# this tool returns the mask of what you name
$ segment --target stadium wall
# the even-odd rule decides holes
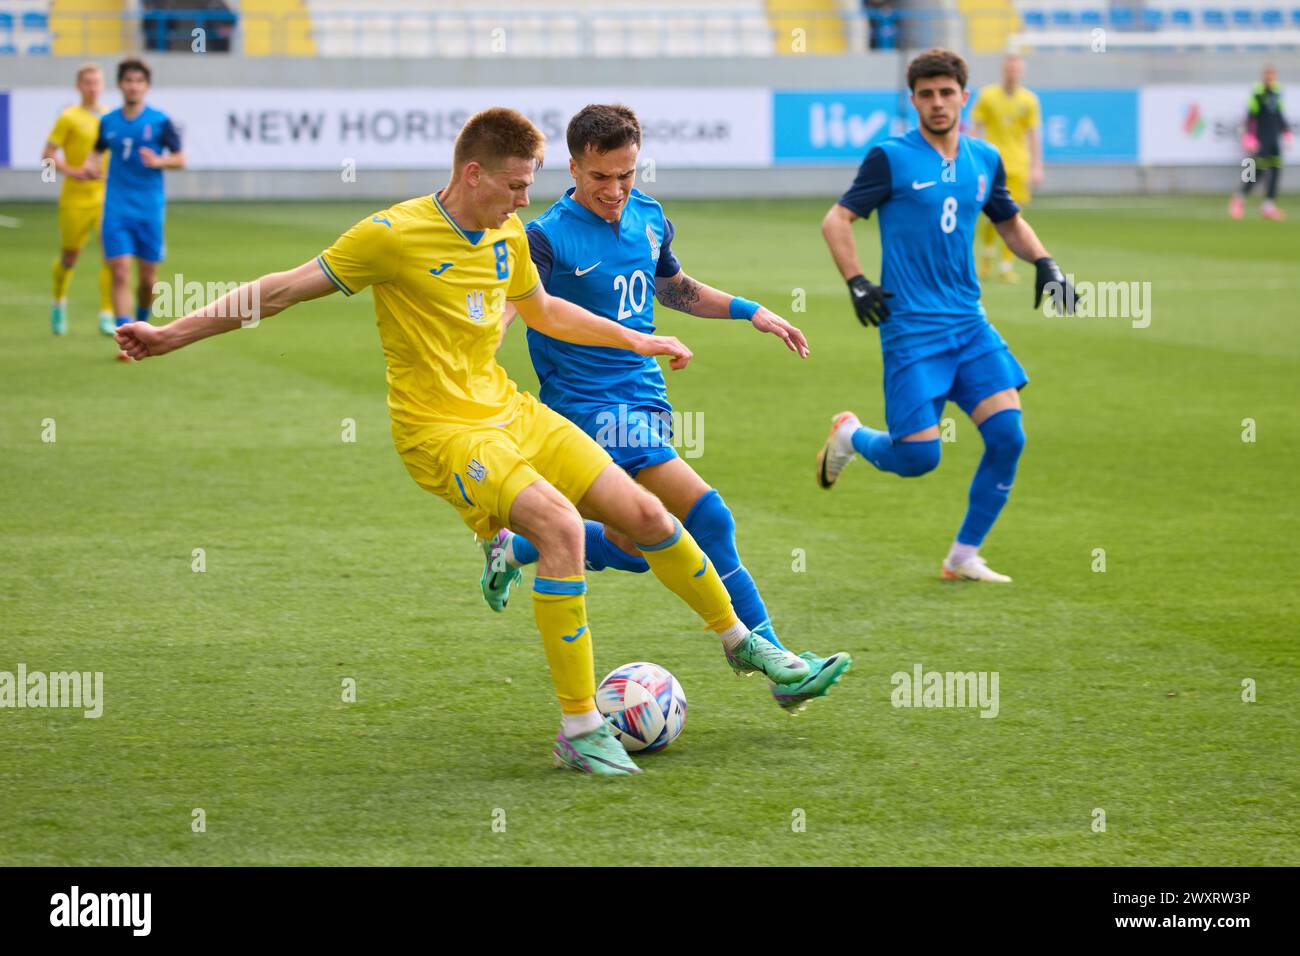
[[[568,184],[561,131],[566,113],[590,99],[620,97],[661,122],[653,147],[648,130],[645,158],[656,158],[652,190],[662,197],[832,196],[841,191],[867,147],[911,115],[902,90],[907,54],[699,60],[409,60],[273,59],[184,54],[152,55],[156,105],[192,117],[185,139],[193,168],[167,176],[172,199],[380,198],[416,194],[442,182],[457,115],[490,102],[508,102],[544,119],[551,138],[548,167],[538,176],[537,195],[554,196]],[[1228,192],[1239,179],[1236,134],[1249,88],[1266,62],[1277,64],[1284,80],[1300,75],[1300,54],[1124,54],[1047,53],[1027,56],[1027,79],[1043,100],[1048,171],[1043,193]],[[49,200],[52,186],[39,176],[39,150],[55,110],[70,101],[77,59],[22,57],[0,61],[0,137],[0,199]],[[972,87],[997,79],[999,56],[972,56]],[[314,136],[294,134],[288,111],[322,120]],[[418,128],[394,130],[391,116],[419,117]],[[1283,177],[1284,188],[1296,189],[1295,177]]]

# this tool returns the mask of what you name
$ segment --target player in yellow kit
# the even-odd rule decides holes
[[[1013,200],[1023,209],[1029,202],[1032,190],[1041,185],[1043,174],[1041,134],[1041,112],[1038,97],[1021,84],[1025,65],[1019,56],[1009,55],[1003,61],[1001,82],[985,86],[979,92],[971,114],[974,135],[987,141],[997,147],[1004,165],[1008,190]],[[977,229],[978,273],[980,278],[986,277],[997,245],[1002,246],[998,277],[1014,283],[1019,280],[1013,270],[1014,254],[998,237],[994,224],[988,218],[982,218]]]
[[[509,109],[490,109],[471,116],[455,142],[451,183],[441,192],[395,205],[362,219],[319,256],[288,272],[271,274],[167,325],[126,324],[117,331],[117,343],[136,360],[163,354],[208,336],[238,328],[249,317],[242,305],[257,303],[259,319],[336,291],[350,296],[370,285],[386,361],[393,439],[408,471],[419,484],[454,506],[467,525],[484,538],[505,525],[525,533],[541,552],[533,594],[534,612],[561,706],[562,724],[553,751],[560,763],[590,774],[620,776],[639,772],[596,710],[594,660],[585,604],[582,515],[604,522],[637,542],[654,574],[704,619],[733,657],[778,683],[793,683],[807,676],[808,663],[744,628],[733,610],[724,584],[693,538],[653,495],[639,486],[584,431],[515,386],[494,358],[507,299],[528,326],[563,341],[669,356],[673,368],[683,368],[692,355],[677,339],[639,332],[546,293],[539,280],[516,209],[528,205],[528,190],[542,157],[544,136],[525,116]]]
[[[55,335],[65,335],[67,330],[66,301],[73,269],[88,238],[98,234],[104,199],[107,162],[98,174],[85,167],[98,134],[100,118],[106,110],[99,102],[104,83],[100,66],[87,62],[77,70],[76,85],[81,102],[64,110],[57,118],[43,152],[43,160],[50,161],[64,178],[59,201],[60,253],[53,266],[53,303],[50,326]],[[99,275],[100,309],[100,332],[111,335],[114,331],[111,271],[102,262]]]

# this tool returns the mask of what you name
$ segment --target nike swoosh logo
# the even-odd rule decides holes
[[[447,262],[441,264],[437,269],[429,268],[429,273],[435,276],[439,276],[454,264]]]
[[[708,559],[706,554],[703,558],[703,562],[701,568],[692,575],[697,578],[704,574],[707,569],[708,565]]]
[[[561,639],[566,642],[572,642],[577,640],[581,635],[589,629],[585,624],[579,628],[573,635],[563,635]]]
[[[581,277],[593,270],[603,262],[603,259],[595,264],[585,269],[575,267],[575,275]]]
[[[919,183],[914,180],[911,187],[915,190],[921,190],[927,188],[936,184],[936,181],[928,181],[924,183]]]

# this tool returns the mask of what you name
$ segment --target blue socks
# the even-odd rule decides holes
[[[585,523],[585,549],[587,570],[598,571],[609,568],[643,574],[650,568],[643,557],[628,554],[606,538],[603,524],[588,519]],[[511,538],[515,561],[520,565],[534,564],[540,558],[536,547],[522,535],[516,534]]]
[[[888,433],[862,426],[853,433],[852,442],[854,449],[878,469],[894,473],[904,477],[916,477],[934,470],[940,462],[940,442],[938,438],[924,441],[894,441]]]
[[[711,489],[694,504],[683,524],[713,563],[727,590],[734,610],[746,628],[751,630],[768,619],[768,613],[751,575],[741,564],[735,541],[735,526],[732,514],[716,489]],[[768,636],[776,646],[784,648],[772,631]]]
[[[135,314],[135,321],[140,322],[148,322],[150,317],[150,308],[146,306],[139,306],[138,304]]]
[[[649,566],[643,557],[626,553],[605,536],[603,523],[591,520],[585,520],[586,541],[585,548],[587,570],[600,571],[609,568],[636,573],[643,573],[649,570]]]
[[[1021,409],[1006,409],[992,415],[979,426],[985,445],[985,451],[970,487],[968,511],[957,537],[958,544],[979,547],[1006,503],[1015,477],[1018,461],[1025,443]]]

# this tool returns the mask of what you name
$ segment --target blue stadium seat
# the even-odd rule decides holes
[[[1075,25],[1075,20],[1073,11],[1066,9],[1052,10],[1051,17],[1051,22],[1053,26],[1071,26]]]
[[[1208,28],[1215,29],[1225,29],[1227,25],[1227,19],[1224,11],[1220,9],[1206,8],[1201,11],[1203,25]]]
[[[1293,27],[1300,28],[1300,8],[1291,8],[1290,17]]]
[[[1175,9],[1170,12],[1170,20],[1173,25],[1190,29],[1193,25],[1193,15],[1191,9]]]
[[[1102,14],[1096,10],[1085,10],[1080,13],[1079,21],[1083,26],[1092,27],[1097,27],[1102,25],[1103,21]]]
[[[1284,22],[1283,11],[1279,9],[1264,9],[1260,15],[1260,22],[1262,26],[1273,28],[1280,28]]]
[[[48,15],[43,12],[29,11],[22,14],[22,25],[25,30],[42,31],[47,30],[49,25],[48,20]]]
[[[0,30],[12,30],[14,23],[13,15],[6,11],[0,11]]]
[[[1242,8],[1238,8],[1231,11],[1231,15],[1232,25],[1236,28],[1249,28],[1255,26],[1255,11],[1250,9]]]
[[[1165,19],[1165,14],[1163,10],[1156,8],[1145,8],[1142,12],[1142,18],[1144,26],[1149,30],[1155,30],[1160,28],[1164,25]]]
[[[6,42],[4,43],[0,43],[0,55],[13,55],[17,53],[16,47],[12,43]]]
[[[1037,29],[1044,29],[1046,26],[1046,17],[1042,10],[1029,10],[1022,13],[1022,18],[1026,28]]]
[[[48,43],[41,41],[30,44],[26,51],[28,55],[49,55],[51,51]]]
[[[1122,7],[1109,9],[1109,19],[1112,26],[1123,29],[1129,29],[1135,24],[1135,18],[1133,9],[1129,7]]]

